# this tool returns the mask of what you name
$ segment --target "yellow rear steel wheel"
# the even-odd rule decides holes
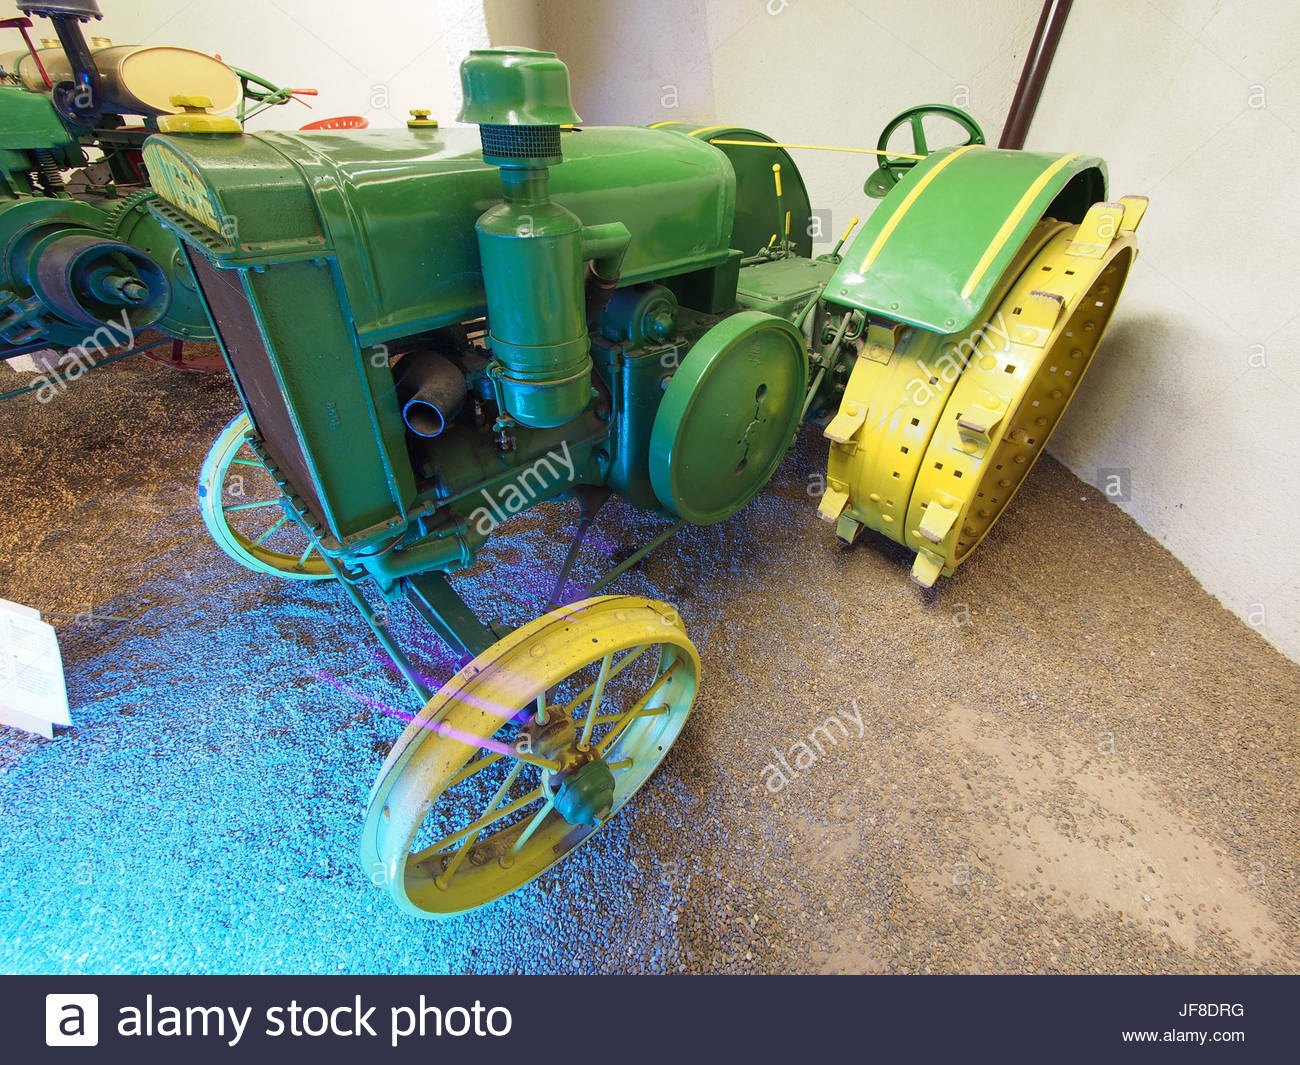
[[[998,519],[1044,449],[1098,347],[1136,253],[1135,230],[1146,207],[1144,197],[1095,204],[1077,226],[1044,218],[1028,237],[971,333],[944,336],[911,327],[873,325],[848,381],[838,412],[824,432],[832,442],[820,516],[835,523],[840,538],[851,543],[863,526],[874,529],[917,551],[912,576],[927,588],[966,559]]]
[[[1134,249],[1129,241],[1111,249],[1100,271],[1070,269],[1076,264],[1067,251],[1077,234],[1073,227],[1057,234],[1002,301],[990,323],[1004,323],[1008,335],[1004,341],[990,329],[983,334],[934,431],[913,491],[906,524],[907,544],[919,553],[913,572],[922,583],[931,583],[938,572],[949,576],[989,531],[1026,478],[1060,420],[1096,352],[1130,268]]]
[[[673,607],[631,595],[591,598],[546,614],[499,641],[449,680],[410,723],[389,754],[372,791],[362,837],[361,860],[368,877],[388,890],[401,909],[420,917],[446,917],[479,907],[523,886],[585,842],[625,804],[657,768],[685,724],[698,686],[699,657]],[[609,791],[585,787],[591,779],[609,781]]]

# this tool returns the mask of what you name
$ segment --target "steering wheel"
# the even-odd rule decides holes
[[[948,105],[921,105],[904,110],[887,124],[878,139],[877,150],[887,154],[890,139],[896,131],[905,124],[910,124],[914,155],[923,156],[930,154],[923,125],[924,116],[933,114],[948,118],[962,128],[970,136],[960,146],[986,143],[985,135],[976,121],[962,109]],[[868,178],[863,191],[874,198],[880,198],[887,194],[919,160],[894,157],[882,153],[878,169]]]

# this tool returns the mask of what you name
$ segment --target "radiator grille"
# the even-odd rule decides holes
[[[304,502],[314,518],[323,524],[324,510],[317,495],[306,459],[298,443],[286,401],[280,389],[254,313],[236,272],[218,270],[203,256],[187,251],[197,280],[213,316],[219,337],[232,366],[234,376],[255,427],[264,440],[266,450],[293,492]]]

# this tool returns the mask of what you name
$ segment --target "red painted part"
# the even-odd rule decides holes
[[[147,358],[164,365],[187,372],[209,374],[221,372],[226,369],[225,362],[220,353],[197,355],[192,352],[185,352],[184,341],[174,338],[169,348],[158,348],[141,353]]]
[[[33,25],[29,18],[22,17],[13,17],[0,20],[0,28],[17,28],[21,34],[29,52],[36,64],[47,90],[52,88],[52,82],[27,31]]]
[[[345,115],[313,121],[300,127],[300,131],[352,129],[363,129],[368,128],[368,120],[362,116],[352,115]]]

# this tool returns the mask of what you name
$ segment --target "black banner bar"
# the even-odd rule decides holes
[[[905,1060],[1105,1062],[1115,1055],[1135,1061],[1294,1061],[1297,978],[1293,977],[528,977],[122,977],[0,977],[7,1061],[22,1062],[55,1054],[66,1061],[77,1048],[132,1062],[268,1061],[310,1054],[313,1061],[383,1057],[398,1060],[500,1062],[571,1059],[594,1054],[612,1065],[645,1061],[859,1061],[901,1056]]]

